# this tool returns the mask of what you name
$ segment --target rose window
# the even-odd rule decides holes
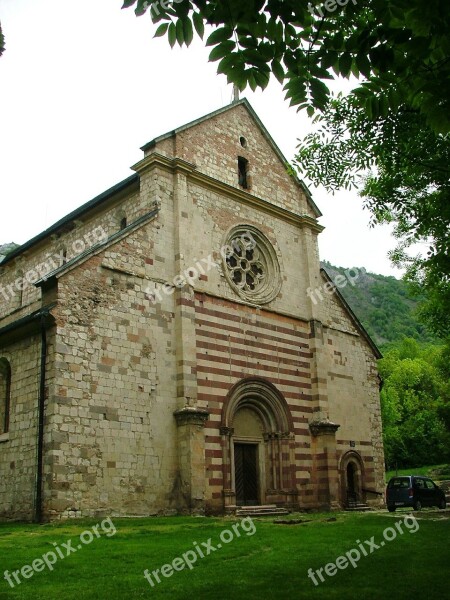
[[[279,292],[281,285],[280,269],[277,255],[272,245],[263,233],[251,225],[238,225],[227,235],[225,246],[226,252],[222,254],[224,261],[224,273],[230,285],[240,297],[253,303],[260,304],[270,302]]]
[[[233,254],[227,257],[226,262],[232,281],[240,288],[252,292],[258,288],[265,277],[265,270],[262,258],[258,249],[252,247],[251,243],[243,239],[237,239],[232,242]]]

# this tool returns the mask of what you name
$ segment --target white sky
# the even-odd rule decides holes
[[[122,0],[0,0],[0,20],[6,39],[6,50],[0,61],[0,243],[10,242],[23,243],[74,209],[131,174],[130,166],[142,158],[140,146],[157,136],[229,103],[232,93],[224,75],[216,75],[217,63],[207,63],[209,51],[198,38],[189,49],[171,48],[165,38],[153,39],[154,27],[148,14],[137,19],[132,9],[121,10]],[[320,221],[326,228],[320,237],[321,258],[343,267],[360,266],[377,273],[400,275],[390,264],[386,252],[396,245],[388,227],[368,228],[369,213],[362,210],[362,202],[355,193],[342,192],[334,197],[319,189],[310,188],[323,216]],[[275,78],[265,92],[246,91],[245,95],[287,158],[293,159],[298,138],[310,130],[307,116],[289,107]]]

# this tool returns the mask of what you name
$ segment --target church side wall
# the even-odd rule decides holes
[[[58,289],[58,306],[54,312],[57,322],[57,366],[59,373],[49,427],[53,430],[50,458],[54,478],[50,485],[46,510],[48,518],[105,514],[144,515],[172,512],[177,508],[177,480],[176,427],[173,413],[176,408],[175,345],[173,326],[173,298],[164,296],[163,302],[152,303],[148,295],[157,280],[168,280],[174,276],[170,249],[173,244],[171,178],[160,172],[157,184],[166,191],[157,190],[163,206],[157,218],[99,255],[92,258],[60,278]],[[142,194],[152,195],[157,192],[150,179],[143,182]]]
[[[348,453],[355,453],[361,457],[364,467],[364,485],[366,489],[384,493],[384,457],[382,441],[382,428],[378,373],[376,361],[373,351],[365,340],[356,329],[336,295],[332,293],[323,293],[323,299],[319,304],[324,325],[324,345],[327,349],[327,385],[329,400],[329,419],[341,425],[336,434],[337,444],[337,463],[342,467],[342,459]],[[378,507],[383,501],[383,496],[367,493],[365,497],[368,503]],[[340,474],[342,499],[345,499],[345,473],[341,470]]]
[[[37,437],[37,423],[40,361],[40,336],[36,335],[26,340],[18,341],[0,349],[0,357],[8,360],[11,367],[11,377],[10,416],[9,431],[6,435],[0,436],[0,519],[25,520],[31,520],[33,516],[35,489]]]

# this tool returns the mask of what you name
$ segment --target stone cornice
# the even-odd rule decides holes
[[[236,188],[226,183],[198,171],[195,165],[180,158],[171,158],[155,152],[149,155],[135,165],[131,168],[141,175],[156,167],[163,168],[173,173],[183,173],[187,176],[189,180],[217,193],[220,193],[229,197],[236,201],[264,212],[284,221],[295,225],[301,228],[307,228],[317,234],[323,231],[324,227],[318,223],[316,219],[307,215],[299,215],[288,210],[272,204],[268,201],[244,191]]]
[[[322,420],[320,421],[316,421],[310,422],[309,427],[312,435],[316,437],[323,435],[335,435],[340,425],[332,422],[328,420]]]
[[[204,427],[207,420],[209,416],[209,412],[203,409],[199,409],[194,407],[185,407],[179,410],[178,410],[173,413],[176,420],[178,426],[187,425],[196,425]]]

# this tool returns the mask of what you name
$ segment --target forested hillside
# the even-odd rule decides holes
[[[415,312],[419,299],[410,296],[405,282],[394,277],[375,274],[367,272],[361,267],[354,270],[352,277],[353,285],[349,282],[344,286],[339,286],[339,290],[354,312],[380,349],[388,343],[400,340],[405,336],[423,342],[430,342],[435,341],[434,337],[418,319]],[[342,267],[336,267],[325,261],[322,266],[334,281],[339,274],[345,277],[349,270]]]

